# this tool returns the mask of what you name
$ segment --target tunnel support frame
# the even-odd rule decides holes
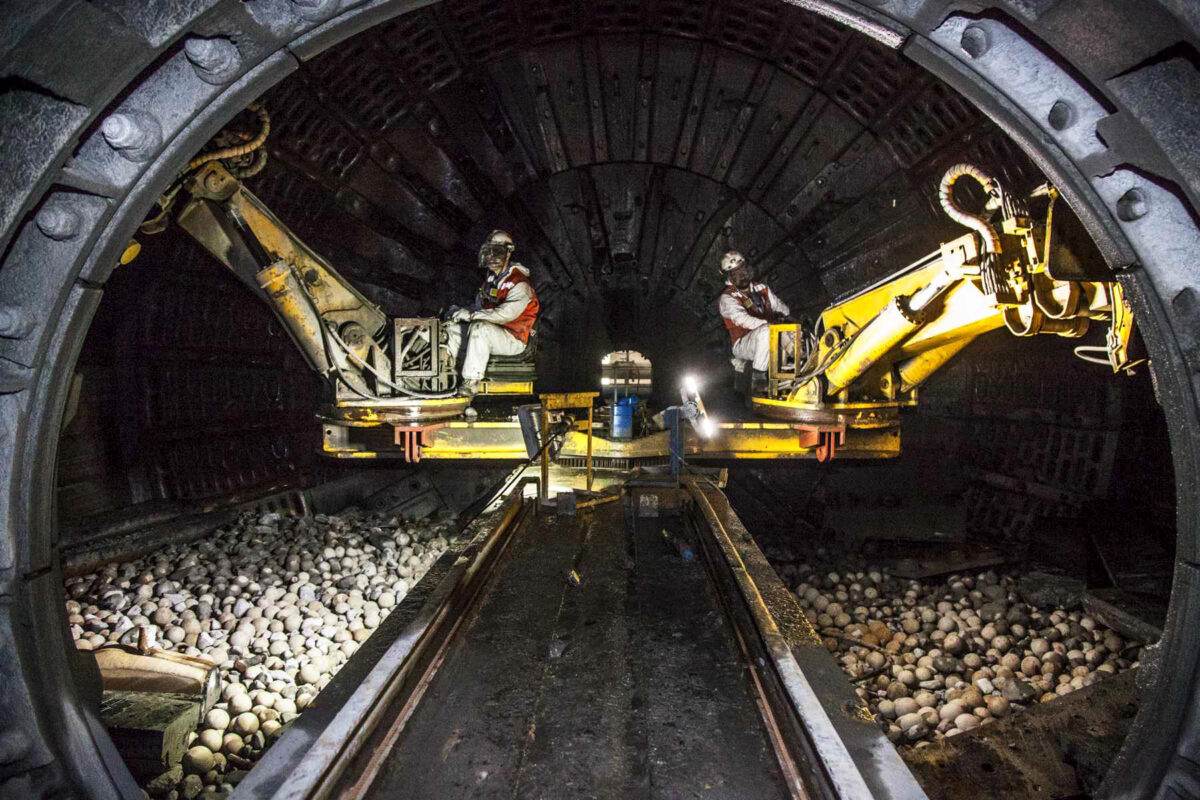
[[[231,0],[209,0],[196,4],[131,4],[116,12],[71,4],[33,9],[15,3],[2,54],[17,64],[13,91],[5,99],[12,130],[5,148],[7,190],[0,201],[0,239],[7,248],[0,276],[0,302],[18,323],[0,343],[4,384],[0,404],[4,435],[0,498],[4,513],[0,549],[0,641],[6,654],[0,710],[6,747],[0,778],[28,797],[56,791],[96,797],[139,796],[75,684],[74,655],[63,621],[53,513],[54,453],[70,374],[105,281],[146,212],[177,171],[231,116],[306,60],[364,29],[426,4],[424,0],[245,4]],[[1200,21],[1187,4],[1166,0],[1129,4],[1122,0],[1100,0],[1082,7],[1061,3],[985,2],[989,16],[949,18],[945,0],[888,1],[873,9],[853,0],[805,0],[798,4],[898,47],[972,99],[1038,161],[1075,208],[1112,265],[1119,268],[1151,351],[1156,387],[1167,414],[1179,497],[1179,546],[1171,608],[1162,643],[1149,653],[1147,701],[1102,793],[1111,796],[1197,796],[1200,766],[1189,754],[1200,750],[1200,717],[1190,713],[1200,698],[1200,580],[1200,435],[1195,378],[1200,371],[1194,332],[1200,325],[1200,269],[1193,259],[1200,178],[1194,159],[1197,126],[1183,123],[1187,104],[1154,107],[1154,96],[1193,96],[1200,79],[1196,65],[1144,48],[1137,31],[1173,23],[1172,42],[1200,43]],[[236,37],[239,58],[219,76],[196,69],[177,45],[184,38]],[[124,151],[105,142],[100,121],[116,113],[143,126],[145,145]],[[1047,114],[1055,102],[1090,109],[1098,96],[1105,116],[1055,129]],[[995,59],[1015,54],[1022,70],[1003,75]],[[1079,22],[1081,12],[1113,22],[1112,28]],[[1080,148],[1101,128],[1107,148]],[[69,59],[45,43],[52,37],[73,50]],[[73,219],[70,231],[47,223],[53,215]],[[69,26],[60,26],[61,12],[82,14]]]

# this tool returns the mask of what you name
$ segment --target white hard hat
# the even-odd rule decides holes
[[[499,265],[516,249],[512,237],[506,232],[498,229],[492,231],[479,249],[479,264],[481,268],[486,268],[491,264]]]
[[[486,240],[486,244],[491,245],[498,245],[502,246],[509,252],[515,251],[515,244],[510,234],[502,230],[496,229],[491,232]]]
[[[746,261],[744,256],[740,253],[736,251],[728,251],[723,256],[720,263],[720,273],[727,274],[741,267],[745,266]]]

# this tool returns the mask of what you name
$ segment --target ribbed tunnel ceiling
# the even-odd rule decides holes
[[[720,287],[714,267],[724,248],[742,249],[792,306],[809,310],[926,252],[951,231],[933,206],[937,178],[948,163],[965,157],[981,162],[1021,188],[1036,181],[1036,171],[1009,141],[961,97],[894,51],[821,17],[771,0],[731,3],[686,0],[591,2],[454,0],[411,13],[359,35],[306,64],[264,98],[274,117],[270,167],[250,185],[315,247],[395,313],[431,312],[449,299],[465,300],[479,282],[474,249],[492,226],[509,228],[544,300],[543,331],[565,345],[634,346],[650,351],[702,341],[717,345],[722,334],[712,306]]]

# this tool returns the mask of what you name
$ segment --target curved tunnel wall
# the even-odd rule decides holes
[[[744,4],[495,5],[455,0],[408,14],[360,34],[310,61],[263,97],[273,119],[267,168],[246,183],[311,245],[392,315],[432,314],[451,301],[466,302],[480,281],[473,251],[488,229],[499,225],[512,231],[543,299],[541,389],[589,388],[597,384],[599,356],[615,348],[637,348],[655,362],[659,400],[670,400],[681,373],[700,373],[718,395],[728,381],[728,339],[714,308],[721,284],[714,267],[725,248],[739,248],[798,313],[814,313],[832,299],[888,273],[963,232],[937,209],[935,187],[946,165],[962,158],[981,163],[1018,191],[1034,186],[1041,174],[997,128],[951,89],[895,51],[810,12],[768,0]],[[142,507],[310,482],[316,469],[314,427],[306,415],[320,389],[279,334],[274,319],[175,225],[162,235],[138,235],[146,250],[133,264],[114,273],[81,359],[84,417],[65,432],[59,495],[64,519],[119,513],[123,503]],[[1082,257],[1100,259],[1093,246],[1074,236]],[[1060,238],[1072,220],[1060,213]]]
[[[810,313],[962,233],[936,206],[934,187],[946,165],[962,158],[982,163],[1018,192],[1043,179],[1024,154],[956,93],[893,51],[798,8],[764,2],[683,15],[678,7],[599,7],[574,15],[569,4],[509,8],[486,18],[491,40],[480,40],[481,7],[458,1],[421,10],[365,32],[313,60],[262,99],[273,118],[268,167],[247,183],[305,239],[393,315],[428,314],[471,295],[480,277],[473,258],[478,241],[493,225],[512,229],[543,298],[541,388],[592,388],[600,355],[618,346],[639,349],[655,361],[660,399],[670,399],[678,374],[704,374],[720,407],[726,388],[728,339],[713,309],[720,284],[713,267],[724,248],[739,247],[797,311]],[[86,415],[65,433],[59,495],[63,518],[77,522],[175,503],[309,483],[338,469],[317,457],[311,409],[321,393],[269,313],[176,227],[159,236],[142,236],[147,251],[114,275],[81,359]],[[1129,426],[1160,414],[1143,390],[1131,406],[1126,383],[1073,359],[1067,342],[1007,341],[995,333],[925,390],[921,410],[907,415],[904,459],[874,471],[887,476],[867,502],[951,503],[968,508],[968,530],[1023,548],[1047,519],[1078,520],[1145,471],[1131,435],[1163,452],[1161,435],[1132,434]],[[1101,257],[1073,217],[1059,209],[1055,258],[1099,262]],[[874,480],[850,468],[828,502],[848,502]],[[1138,519],[1164,502],[1155,492],[1125,493],[1123,513]],[[1153,474],[1171,474],[1154,458]]]
[[[305,239],[392,314],[427,314],[471,296],[479,277],[473,254],[477,241],[493,225],[512,229],[544,300],[542,388],[593,387],[600,355],[616,347],[635,347],[654,359],[662,398],[684,371],[705,374],[719,398],[728,369],[726,335],[713,309],[720,285],[713,266],[724,248],[739,247],[794,308],[806,313],[908,262],[960,231],[936,208],[934,186],[946,164],[965,157],[983,164],[1017,190],[1030,188],[1041,175],[1004,135],[953,91],[892,50],[798,8],[765,2],[682,13],[682,7],[597,7],[578,15],[569,4],[503,8],[490,16],[468,2],[426,8],[370,30],[307,63],[263,98],[274,119],[267,170],[247,182]],[[321,391],[269,313],[178,229],[142,238],[147,248],[137,261],[114,274],[81,358],[83,414],[64,434],[58,493],[62,518],[76,524],[196,500],[312,483],[335,468],[317,458],[312,409]],[[1159,413],[1145,404],[1122,414],[1112,379],[1072,361],[1068,348],[1041,341],[979,344],[926,393],[919,419],[910,415],[901,474],[919,460],[926,475],[977,474],[954,490],[972,511],[972,531],[1025,538],[1037,518],[1079,518],[1085,504],[1106,499],[1112,474],[1137,475],[1130,449],[1115,444],[1124,419]],[[1072,217],[1059,213],[1059,257],[1099,260]]]
[[[61,522],[69,538],[78,529],[126,517],[168,513],[185,503],[250,494],[307,483],[329,474],[328,465],[316,455],[321,436],[313,414],[323,397],[322,385],[268,308],[204,251],[183,237],[147,237],[139,258],[113,274],[75,370],[79,383],[77,411],[60,438],[57,496]]]
[[[318,3],[302,13],[283,2],[173,4],[163,7],[104,2],[22,7],[5,16],[12,24],[3,43],[10,168],[0,206],[8,248],[0,288],[4,303],[21,317],[3,345],[5,390],[0,409],[12,437],[3,473],[9,535],[0,541],[0,585],[13,591],[13,613],[3,617],[5,646],[22,657],[3,699],[8,719],[45,721],[45,732],[19,726],[12,730],[28,743],[3,773],[53,785],[57,749],[85,744],[77,769],[103,773],[90,748],[106,744],[78,714],[60,668],[34,674],[30,663],[54,665],[63,660],[55,641],[19,639],[16,624],[57,624],[46,612],[54,549],[44,486],[69,366],[111,266],[132,230],[185,152],[193,151],[229,112],[343,36],[405,10],[403,3]],[[1077,199],[1110,264],[1122,267],[1142,263],[1130,282],[1136,306],[1148,325],[1164,405],[1169,409],[1180,494],[1180,549],[1170,639],[1158,656],[1171,678],[1154,679],[1160,699],[1174,697],[1143,714],[1141,748],[1124,754],[1120,776],[1120,787],[1186,786],[1196,767],[1156,730],[1195,736],[1183,714],[1195,672],[1195,647],[1187,632],[1195,589],[1195,395],[1187,379],[1195,370],[1195,276],[1193,266],[1155,247],[1155,241],[1192,241],[1197,181],[1193,161],[1195,127],[1176,123],[1187,110],[1172,99],[1195,89],[1194,44],[1198,21],[1186,5],[1172,2],[992,3],[997,19],[980,23],[996,40],[995,58],[956,42],[963,20],[940,0],[884,0],[865,20],[894,34],[906,53],[955,83],[1004,124]],[[98,122],[117,109],[159,109],[164,141],[149,148],[146,161],[121,160],[101,139]],[[1047,130],[1038,92],[1060,93],[1069,99],[1103,98],[1098,120],[1105,138],[1084,148],[1069,147],[1072,128]],[[229,74],[202,86],[183,56],[181,40],[197,36],[234,38],[242,59]],[[1024,83],[992,69],[1024,41],[1035,41],[1026,61],[1044,71]],[[45,224],[60,210],[75,215],[75,230]],[[860,3],[831,1],[832,13],[864,13]],[[61,708],[44,705],[51,696],[67,698]]]

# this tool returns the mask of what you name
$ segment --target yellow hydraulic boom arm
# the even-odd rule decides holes
[[[388,322],[387,316],[346,281],[337,271],[295,236],[272,212],[220,163],[212,160],[187,178],[183,188],[192,198],[177,215],[180,225],[254,291],[268,301],[315,371],[340,378],[339,391],[364,393],[373,390],[364,379],[359,361],[365,361],[389,375],[390,359],[372,344]],[[387,385],[380,385],[381,394],[389,394]]]
[[[997,181],[971,164],[951,166],[940,183],[939,200],[949,216],[974,231],[941,245],[938,250],[880,282],[838,302],[821,313],[814,332],[806,335],[797,324],[772,325],[770,370],[767,396],[751,398],[756,411],[775,418],[816,421],[840,417],[853,427],[893,426],[899,406],[915,404],[917,387],[981,334],[1003,328],[1020,337],[1047,334],[1076,338],[1085,335],[1092,320],[1111,321],[1104,359],[1116,371],[1128,368],[1132,313],[1118,282],[1055,279],[1049,258],[1052,212],[1058,193],[1053,187],[1043,186],[1033,195],[1049,197],[1042,243],[1023,203],[1005,194]],[[953,186],[966,176],[980,183],[989,197],[987,209],[1001,214],[997,228],[985,216],[966,212],[954,201]],[[1078,348],[1082,358],[1100,360],[1081,352],[1098,348]]]
[[[189,199],[176,216],[181,227],[226,266],[271,307],[312,368],[335,383],[335,401],[330,413],[389,415],[405,420],[454,416],[464,411],[470,400],[453,396],[457,377],[441,323],[437,318],[391,318],[344,279],[329,263],[306,245],[217,159],[203,164],[183,180],[181,188]]]

